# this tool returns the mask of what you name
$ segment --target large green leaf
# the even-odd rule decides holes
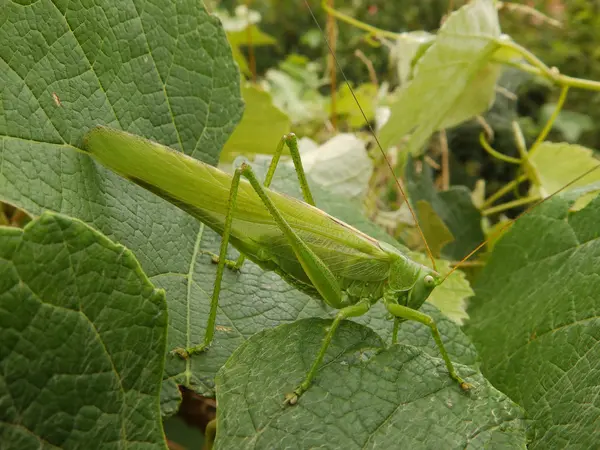
[[[366,124],[365,118],[369,122],[374,119],[376,103],[378,96],[378,86],[372,83],[365,83],[351,89],[349,83],[343,83],[338,91],[336,100],[335,113],[343,118],[353,130],[363,128]],[[331,114],[333,105],[330,103],[328,107],[329,114]]]
[[[447,18],[432,44],[418,60],[414,69],[413,79],[402,89],[391,107],[391,116],[381,130],[379,139],[383,149],[398,144],[406,134],[413,132],[405,148],[408,152],[415,153],[420,151],[422,146],[435,130],[451,127],[487,110],[495,98],[495,85],[500,72],[500,67],[489,62],[499,43],[500,30],[496,9],[493,0],[475,0],[462,7]]]
[[[390,57],[391,61],[395,66],[397,75],[400,85],[403,85],[410,80],[415,62],[432,43],[435,39],[435,36],[428,32],[424,31],[416,31],[412,32],[405,32],[399,34],[394,44],[390,46]]]
[[[154,288],[130,251],[110,241],[81,222],[55,214],[45,213],[22,229],[0,227],[0,448],[20,450],[44,448],[79,449],[166,448],[160,420],[159,395],[163,372],[167,325],[167,314],[164,293]]]
[[[373,173],[373,163],[366,149],[366,143],[354,134],[346,133],[341,133],[319,146],[308,138],[304,138],[299,141],[299,145],[304,169],[311,181],[335,196],[346,198],[353,201],[363,200],[368,191],[369,182]],[[291,161],[288,165],[292,165]]]
[[[108,125],[148,137],[210,163],[216,163],[221,149],[242,113],[238,72],[219,22],[195,0],[168,2],[145,0],[118,2],[101,0],[92,7],[79,2],[55,3],[46,0],[24,5],[11,1],[3,6],[0,33],[0,76],[3,92],[0,126],[1,145],[0,200],[14,204],[35,216],[47,209],[78,217],[132,250],[151,279],[167,288],[171,324],[167,349],[185,345],[186,340],[199,340],[201,336],[191,335],[195,321],[204,322],[205,316],[192,316],[188,311],[198,311],[204,295],[195,278],[203,274],[202,265],[212,268],[201,255],[204,227],[183,212],[93,163],[89,158],[76,152],[83,134],[97,124]],[[178,398],[173,379],[168,379],[165,397],[169,399],[171,412]],[[189,369],[180,361],[169,360],[167,374],[189,373]]]
[[[220,158],[220,162],[233,161],[236,155],[274,154],[282,136],[290,131],[290,120],[287,115],[273,105],[270,95],[259,88],[248,83],[242,87],[242,94],[246,107],[241,121],[225,144]]]
[[[600,162],[593,157],[593,150],[579,145],[563,143],[542,142],[532,153],[530,157],[529,162],[535,169],[541,183],[541,187],[544,191],[543,195],[548,196],[561,189],[570,182],[587,171],[599,166]],[[595,170],[568,187],[571,189],[584,186],[591,183],[600,181],[600,170]]]
[[[532,423],[530,448],[595,448],[598,443],[597,431],[600,418],[600,303],[600,243],[598,229],[600,218],[600,197],[595,199],[581,211],[569,212],[570,201],[563,197],[554,197],[519,220],[496,245],[489,261],[475,287],[476,295],[469,310],[471,318],[467,330],[478,348],[483,361],[483,372],[492,383],[524,407]]]
[[[262,332],[254,336],[237,350],[219,373],[217,379],[218,422],[216,448],[226,449],[267,448],[312,448],[326,445],[329,449],[418,448],[525,448],[525,434],[521,409],[489,384],[482,376],[466,366],[457,366],[460,373],[476,386],[471,393],[463,393],[457,383],[449,378],[442,359],[432,358],[412,346],[397,345],[383,351],[380,339],[370,329],[345,321],[334,337],[323,366],[312,385],[295,406],[283,405],[284,395],[301,382],[321,343],[321,337],[331,322],[317,319],[308,319]]]

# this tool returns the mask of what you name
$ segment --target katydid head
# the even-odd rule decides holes
[[[442,283],[442,276],[436,271],[407,257],[394,247],[390,245],[380,242],[380,246],[387,251],[393,260],[388,281],[386,297],[385,301],[394,302],[417,310],[427,299],[435,287]]]
[[[421,305],[425,302],[435,287],[442,283],[442,277],[437,272],[427,267],[423,266],[418,275],[415,283],[408,293],[407,306],[413,309],[419,309]]]

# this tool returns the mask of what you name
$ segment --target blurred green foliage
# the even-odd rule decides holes
[[[522,0],[509,3],[531,6],[562,23],[562,29],[523,11],[503,9],[500,15],[503,31],[530,50],[550,66],[555,66],[563,73],[589,79],[600,79],[600,2],[585,0]],[[324,71],[328,52],[320,32],[302,0],[224,0],[212,2],[220,8],[232,12],[242,3],[261,14],[260,28],[275,39],[276,45],[255,48],[258,74],[263,74],[270,68],[275,67],[290,54],[304,55]],[[334,3],[337,10],[380,29],[396,32],[422,30],[435,31],[451,5],[456,10],[465,0],[406,0],[393,2],[382,0],[338,0]],[[361,50],[372,64],[381,81],[394,80],[394,70],[390,70],[389,51],[384,46],[374,47],[365,41],[365,32],[338,21],[337,58],[347,76],[356,85],[369,80],[368,68],[354,55],[357,49]],[[580,143],[595,148],[600,148],[600,126],[589,126],[590,121],[600,124],[600,94],[573,90],[563,110],[588,115],[580,118],[582,125]],[[521,116],[531,117],[523,126],[534,136],[546,117],[542,110],[545,103],[553,101],[558,92],[552,92],[548,87],[529,80],[519,91],[519,102],[513,106]],[[321,27],[325,29],[326,17],[319,0],[308,1]],[[559,123],[555,139],[568,139],[572,135],[560,133]],[[321,92],[326,95],[328,87],[326,83],[321,83]],[[520,76],[519,84],[526,81]]]
[[[257,74],[264,80],[276,106],[288,114],[292,122],[292,129],[302,135],[308,135],[320,142],[330,137],[332,131],[322,128],[330,110],[330,89],[327,70],[327,56],[329,52],[323,37],[327,17],[320,0],[307,0],[322,29],[316,25],[303,0],[216,0],[217,7],[232,12],[242,4],[260,14],[260,30],[274,38],[275,45],[255,47]],[[499,12],[502,30],[550,66],[555,66],[563,73],[576,77],[600,80],[600,2],[584,0],[521,0],[507,3]],[[531,145],[552,113],[559,91],[548,82],[516,70],[505,69],[500,80],[495,105],[483,116],[494,135],[491,145],[502,154],[518,156],[511,122],[516,121],[522,130],[527,146]],[[397,33],[422,30],[436,32],[451,7],[454,11],[464,4],[466,0],[405,0],[401,1],[369,0],[334,0],[334,8],[341,13],[380,29]],[[451,184],[464,185],[472,190],[478,180],[484,179],[486,197],[517,176],[518,167],[492,158],[482,150],[478,138],[483,126],[475,121],[468,121],[447,131],[450,151]],[[336,58],[355,89],[374,79],[368,67],[355,53],[359,49],[371,64],[379,84],[389,82],[388,88],[378,93],[379,105],[384,104],[399,81],[396,63],[390,59],[390,48],[384,45],[375,46],[367,41],[365,31],[337,20]],[[600,148],[600,94],[573,88],[548,137],[552,141],[576,142],[591,148]],[[360,130],[363,116],[353,114],[349,95],[343,98],[344,84],[342,77],[338,73],[338,126],[340,130]],[[508,194],[504,200],[526,195],[529,186],[525,184]],[[523,6],[532,7],[563,25],[558,28],[553,21],[526,10]],[[373,105],[361,98],[361,105],[369,111]],[[242,42],[241,51],[248,53]]]
[[[537,0],[533,2],[514,2],[531,4],[538,10],[561,21],[563,26],[559,29],[537,21],[530,16],[514,13],[502,13],[501,18],[504,31],[524,46],[528,48],[549,66],[556,66],[561,72],[572,76],[596,80],[600,79],[600,2],[587,0]],[[600,94],[581,90],[572,90],[563,111],[572,111],[588,115],[596,126],[587,128],[579,139],[579,143],[596,149],[600,148]],[[546,101],[551,101],[559,94],[557,89],[549,98],[543,98],[538,106],[539,110],[531,111],[534,119],[541,119],[538,115]],[[566,136],[556,136],[561,139]]]
[[[260,74],[274,66],[288,54],[296,53],[305,55],[312,61],[318,62],[325,68],[328,50],[322,38],[321,33],[305,5],[304,0],[255,0],[244,2],[262,15],[261,29],[276,39],[279,44],[275,47],[257,49],[257,69]],[[378,28],[395,32],[419,30],[437,30],[441,17],[446,13],[448,6],[447,0],[411,0],[397,1],[375,0],[337,0],[334,5],[339,11]],[[368,68],[358,60],[354,53],[356,49],[360,49],[372,63],[377,74],[388,74],[388,50],[383,47],[373,47],[364,40],[364,32],[346,24],[338,24],[338,34],[336,55],[348,78],[357,83],[369,81]],[[308,0],[310,5],[321,27],[325,30],[326,14],[322,9],[320,0]],[[240,0],[223,0],[218,6],[232,11],[240,4]]]

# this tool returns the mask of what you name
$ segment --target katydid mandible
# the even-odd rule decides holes
[[[221,281],[225,268],[240,269],[245,256],[265,270],[274,271],[294,287],[339,310],[325,336],[320,350],[306,376],[293,392],[286,395],[288,404],[294,404],[310,385],[322,361],[332,337],[342,320],[366,314],[375,302],[382,300],[387,310],[397,321],[414,320],[429,327],[450,375],[466,391],[470,386],[457,373],[443,344],[434,320],[429,316],[417,311],[442,279],[436,271],[412,260],[393,246],[374,239],[343,222],[316,208],[302,167],[295,134],[283,136],[269,168],[264,184],[260,183],[250,166],[244,163],[231,175],[159,144],[125,132],[98,126],[85,136],[85,150],[104,166],[167,200],[187,212],[222,236],[219,254],[214,257],[218,264],[204,342],[194,347],[174,350],[184,358],[208,349],[213,339]],[[303,193],[304,202],[268,189],[285,144],[289,148]],[[229,242],[243,255],[236,261],[226,260]]]

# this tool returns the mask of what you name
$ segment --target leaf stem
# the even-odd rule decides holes
[[[439,139],[441,155],[441,182],[443,191],[448,191],[450,184],[449,156],[448,140],[445,129],[439,131]]]
[[[400,34],[389,31],[380,29],[360,21],[352,17],[338,11],[327,4],[327,0],[322,0],[322,7],[329,15],[334,17],[341,21],[345,22],[359,29],[361,29],[369,33],[369,35],[382,36],[391,39],[396,40]]]
[[[531,156],[545,139],[551,130],[555,121],[559,114],[563,106],[566,99],[568,93],[569,87],[568,85],[563,85],[556,107],[553,112],[551,116],[548,120],[544,128],[538,136],[536,140],[529,150],[529,155]]]
[[[495,62],[513,67],[530,74],[544,77],[561,86],[566,86],[588,90],[596,91],[600,91],[600,82],[591,80],[577,78],[561,74],[556,68],[550,68],[547,66],[533,54],[516,43],[498,39],[499,45],[512,49],[521,55],[530,64],[525,64],[514,61],[504,60],[495,60]]]
[[[537,10],[533,7],[527,5],[510,2],[505,2],[499,1],[495,3],[498,11],[504,9],[509,12],[515,12],[524,16],[527,15],[539,21],[547,24],[556,28],[562,29],[563,27],[561,22],[548,16]]]
[[[491,215],[500,212],[519,206],[529,203],[535,202],[540,200],[541,196],[535,195],[537,196],[530,196],[508,202],[492,207],[483,210],[481,215],[486,216]]]
[[[337,69],[335,61],[335,55],[337,43],[336,20],[336,16],[330,12],[335,11],[334,7],[334,0],[323,0],[323,7],[328,6],[324,9],[328,12],[326,26],[330,50],[328,54],[328,66],[330,78],[330,96],[331,100],[330,119],[333,129],[337,131],[337,97]]]
[[[524,181],[528,180],[528,176],[525,174],[520,175],[520,176],[506,184],[501,188],[485,200],[482,206],[482,209],[487,209],[497,200],[509,192],[514,188]]]
[[[503,47],[510,49],[519,54],[532,66],[537,69],[547,78],[556,83],[561,76],[561,75],[558,69],[549,67],[536,56],[528,50],[515,42],[511,40],[503,39],[497,39],[498,44]],[[502,63],[506,63],[508,61],[501,61]]]
[[[249,63],[253,83],[257,83],[257,75],[256,60],[253,41],[252,32],[252,25],[250,22],[250,15],[248,11],[246,14],[247,21],[246,26],[246,34],[247,40],[246,44],[248,49]],[[245,5],[249,9],[250,4],[250,0],[246,0]]]
[[[527,161],[529,156],[527,149],[525,140],[521,129],[517,121],[513,120],[511,124],[512,126],[515,142],[517,148],[521,157],[520,161],[523,163]]]
[[[354,55],[358,58],[364,63],[367,68],[369,75],[371,83],[378,87],[379,87],[379,82],[374,67],[372,63],[365,55],[360,49],[356,49]]]
[[[496,158],[508,163],[520,165],[522,163],[521,159],[515,158],[501,153],[493,149],[485,139],[485,133],[481,131],[479,141],[483,148],[491,155]]]

